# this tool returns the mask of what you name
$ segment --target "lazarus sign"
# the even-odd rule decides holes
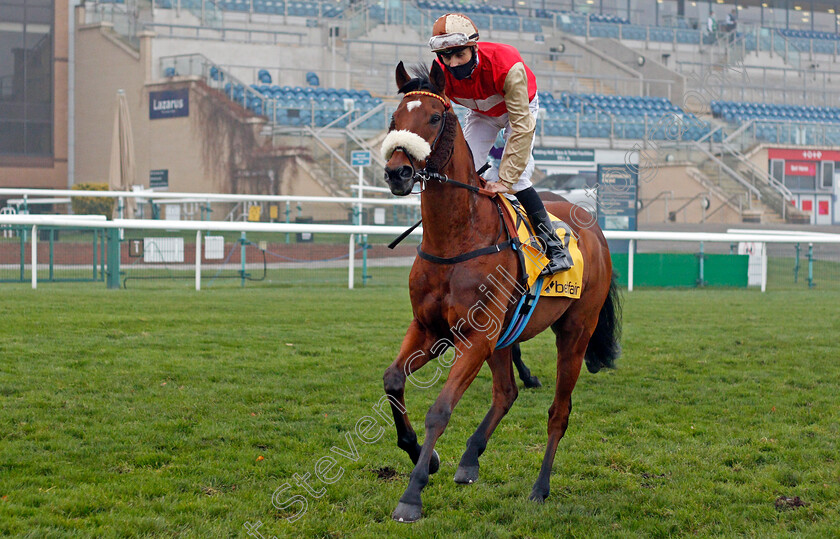
[[[189,89],[176,90],[150,92],[149,97],[149,119],[155,119],[182,117],[189,117]]]

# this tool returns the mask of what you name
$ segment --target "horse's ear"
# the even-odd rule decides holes
[[[439,94],[444,94],[445,88],[445,76],[443,71],[437,61],[433,61],[432,66],[430,72],[430,79],[431,83],[435,86]]]
[[[396,82],[398,90],[402,88],[405,84],[411,80],[411,79],[406,70],[402,61],[400,61],[396,68]]]

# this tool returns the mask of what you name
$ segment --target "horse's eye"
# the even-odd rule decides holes
[[[439,114],[433,114],[430,119],[430,123],[433,124],[434,124],[438,123],[441,119],[441,115]]]

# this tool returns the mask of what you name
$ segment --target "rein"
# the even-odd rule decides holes
[[[395,147],[394,151],[400,150],[405,154],[414,173],[413,180],[422,182],[423,188],[428,180],[435,180],[443,184],[449,184],[455,187],[462,188],[477,194],[486,196],[492,199],[498,194],[484,188],[454,180],[436,170],[446,168],[454,154],[454,142],[449,146],[447,159],[438,167],[433,168],[429,166],[432,156],[440,150],[439,145],[441,137],[446,128],[446,119],[450,112],[451,105],[445,97],[431,92],[417,90],[404,93],[405,97],[413,95],[419,95],[436,98],[444,105],[444,112],[440,127],[431,145],[431,151],[426,159],[426,168],[418,170],[415,165],[412,154],[402,147]],[[500,204],[496,201],[496,206],[499,213],[500,225],[499,233],[494,241],[494,245],[478,249],[453,257],[446,258],[433,255],[422,250],[418,244],[417,249],[418,256],[432,263],[446,265],[457,264],[481,256],[497,253],[509,248],[517,249],[518,239],[509,236],[506,241],[497,243],[503,233],[507,232]],[[407,230],[392,242],[388,247],[393,249],[420,224],[421,220]]]

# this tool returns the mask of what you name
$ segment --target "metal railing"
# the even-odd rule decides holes
[[[365,70],[357,69],[343,69],[300,67],[271,67],[240,64],[220,63],[218,66],[242,80],[249,80],[259,84],[259,72],[266,71],[271,77],[272,81],[270,85],[285,86],[296,86],[307,87],[309,83],[306,78],[309,73],[314,72],[318,75],[319,80],[324,87],[339,88],[363,88],[377,90],[370,85],[370,75]]]
[[[247,43],[276,45],[283,44],[293,44],[302,45],[308,34],[303,32],[281,31],[225,26],[216,28],[212,27],[181,24],[171,24],[148,22],[144,22],[141,27],[155,32],[158,37],[203,40],[220,40]]]
[[[840,91],[832,81],[832,77],[837,78],[839,74],[824,70],[784,68],[750,65],[739,65],[738,70],[742,72],[737,75],[728,75],[724,72],[701,79],[689,76],[685,78],[702,86],[703,91],[719,100],[824,106],[830,106],[840,101]],[[677,71],[683,74],[693,74],[716,73],[721,66],[706,62],[676,61]]]
[[[674,199],[674,190],[663,190],[656,194],[654,197],[647,199],[640,198],[639,201],[642,205],[643,210],[645,213],[645,221],[649,223],[651,222],[650,217],[650,209],[653,204],[662,198],[663,204],[663,216],[661,222],[664,223],[668,221],[669,209],[669,202]]]
[[[32,289],[38,288],[40,271],[38,231],[45,227],[69,227],[101,230],[107,235],[106,280],[109,288],[120,287],[122,256],[133,249],[143,251],[148,238],[150,246],[168,242],[181,246],[175,253],[162,252],[159,248],[150,254],[160,257],[146,265],[167,263],[166,257],[171,256],[171,262],[179,264],[180,276],[194,281],[195,290],[200,290],[205,281],[202,266],[212,262],[207,255],[209,244],[202,235],[208,232],[241,234],[241,239],[230,252],[240,249],[241,270],[230,277],[241,279],[242,287],[250,275],[246,253],[247,235],[268,234],[278,237],[284,234],[313,234],[337,236],[336,245],[345,244],[344,255],[330,259],[335,263],[324,269],[346,268],[348,288],[355,287],[356,252],[362,251],[364,269],[367,236],[394,236],[403,233],[404,227],[369,225],[339,225],[291,223],[265,223],[127,220],[69,220],[60,216],[0,215],[0,224],[30,228],[30,260],[24,263],[24,271],[29,269]],[[812,233],[792,234],[774,232],[704,233],[606,230],[603,235],[608,239],[629,241],[626,269],[628,292],[634,289],[634,256],[638,242],[646,241],[667,242],[692,242],[701,244],[701,282],[703,243],[719,243],[731,245],[741,242],[823,245],[840,245],[840,235]],[[119,240],[119,230],[146,232],[151,237],[134,239],[124,248]],[[317,270],[309,260],[300,260],[294,266],[308,274]],[[410,255],[399,261],[404,267],[409,266],[415,257],[410,249]],[[263,253],[261,268],[267,268],[266,249],[260,249]],[[766,269],[760,283],[762,291],[767,287]],[[292,271],[291,264],[278,264],[282,271]],[[422,228],[413,230],[412,236],[422,235]],[[365,242],[357,249],[357,241]],[[195,238],[191,245],[186,240]],[[766,268],[766,257],[761,264]],[[24,259],[25,253],[20,253],[20,259]]]
[[[808,121],[753,119],[746,133],[759,141],[782,144],[817,146],[840,146],[840,123],[824,123]]]
[[[84,12],[86,24],[92,24],[104,22],[111,24],[115,33],[125,42],[135,49],[139,49],[139,39],[137,35],[142,26],[137,9],[128,9],[132,6],[126,4],[108,3],[101,3],[97,2],[84,4],[85,10]]]

